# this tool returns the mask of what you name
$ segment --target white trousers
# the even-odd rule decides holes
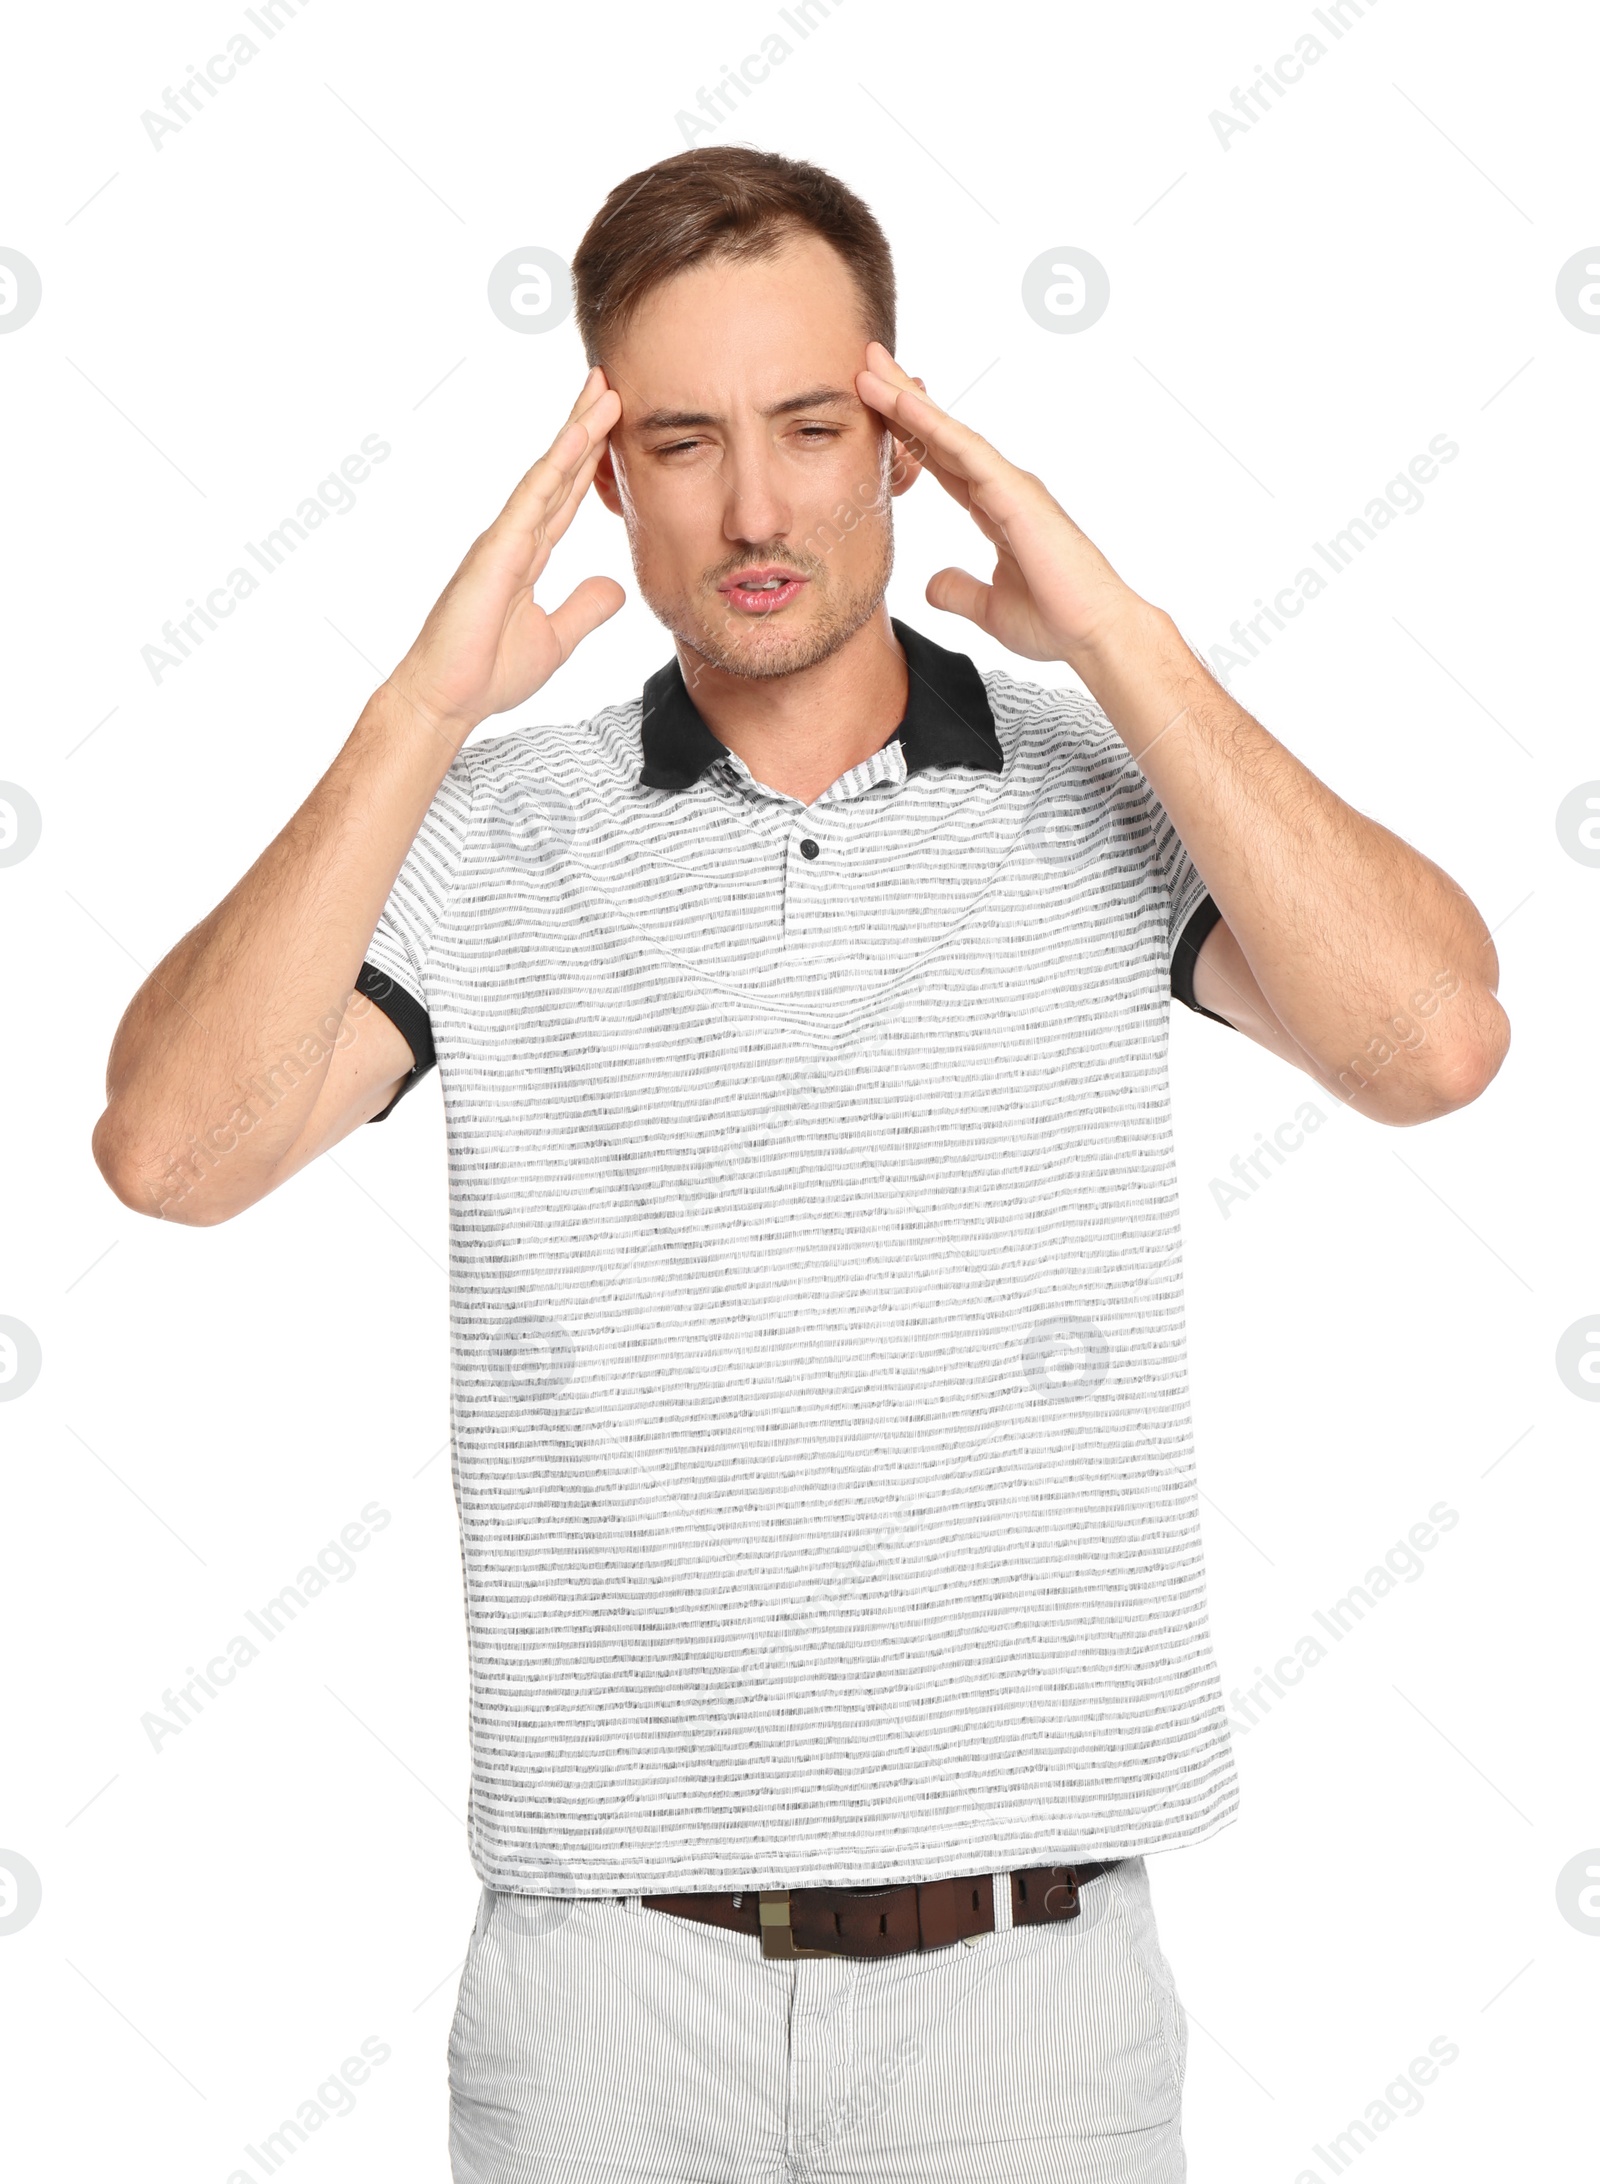
[[[759,1939],[642,1907],[632,1898],[558,1899],[484,1890],[449,2039],[453,2184],[995,2184],[1050,2179],[1052,2184],[1181,2184],[1185,2171],[1179,2120],[1186,2051],[1186,2019],[1156,1933],[1144,1859],[1132,1858],[1082,1887],[1078,1917],[885,1959],[766,1960]]]

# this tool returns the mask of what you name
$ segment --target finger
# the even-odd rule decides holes
[[[907,465],[938,470],[927,441],[903,423],[892,421],[887,423],[892,449],[891,474],[897,481]]]
[[[930,473],[943,490],[981,523],[973,502],[972,493],[966,478],[938,459],[927,437],[914,430],[909,423],[893,420],[888,424],[895,444],[905,457]]]
[[[1039,483],[1000,457],[987,442],[979,442],[994,459],[995,468],[981,476],[974,475],[973,463],[957,469],[940,460],[925,437],[917,437],[906,424],[892,429],[908,437],[901,442],[938,484],[970,517],[991,544],[999,545],[1006,539],[1008,523],[1026,506],[1030,493],[1037,497]]]
[[[548,621],[558,639],[563,664],[582,640],[615,614],[625,602],[626,596],[621,586],[607,576],[591,575],[580,582],[566,600],[548,614]]]
[[[857,375],[857,390],[863,400],[889,420],[902,441],[921,442],[928,448],[930,465],[942,465],[947,472],[979,487],[999,477],[1009,466],[989,442],[939,409],[931,399],[914,386],[897,387],[881,374],[867,369]]]
[[[914,384],[881,343],[873,342],[868,345],[868,367],[856,376],[857,390],[863,400],[875,408],[907,432],[928,442],[934,466],[979,487],[998,479],[1013,467],[981,436],[946,413]]]
[[[894,451],[891,461],[891,479],[897,483],[908,463],[931,473],[942,488],[966,510],[973,512],[971,496],[966,482],[936,459],[926,438],[913,431],[909,425],[892,420],[888,426]]]
[[[573,419],[586,419],[594,408],[609,394],[615,394],[620,411],[621,393],[611,388],[600,368],[596,366],[592,370],[569,416]]]
[[[932,475],[940,486],[964,509],[973,512],[972,492],[966,480],[939,462],[925,439],[910,435],[902,444],[923,470]],[[898,431],[909,434],[909,427],[901,426]]]
[[[557,478],[569,481],[591,452],[596,457],[621,414],[621,397],[603,384],[596,368],[568,419],[543,456],[530,469],[521,484],[537,478],[547,494]]]
[[[866,352],[867,368],[879,371],[898,386],[914,386],[914,378],[900,366],[888,346],[875,339],[869,339]]]
[[[596,365],[590,367],[581,388],[568,413],[569,423],[590,402],[597,378],[600,374],[600,367]]]
[[[539,526],[544,554],[562,537],[574,518],[592,481],[608,443],[608,429],[596,429],[599,419],[592,407],[589,444],[565,475],[564,489],[550,496]],[[582,425],[587,421],[581,417],[576,423]]]
[[[526,535],[542,528],[548,535],[550,526],[569,501],[575,507],[604,450],[607,436],[620,415],[620,399],[611,389],[604,389],[561,429],[545,454],[534,463],[512,492],[497,522]]]
[[[915,394],[924,392],[896,361],[885,345],[874,340],[867,345],[865,372],[895,389]],[[907,437],[913,444],[917,444],[915,435],[908,432]],[[864,374],[857,373],[858,380]]]
[[[994,595],[993,588],[962,569],[946,568],[936,573],[926,585],[925,596],[934,608],[960,615],[972,621],[980,628],[988,630]]]
[[[620,419],[621,397],[603,386],[582,402],[541,459],[548,467],[547,479],[559,476],[569,481],[591,456],[597,460],[611,431]]]

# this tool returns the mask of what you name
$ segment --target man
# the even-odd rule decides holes
[[[450,1152],[454,1471],[463,1535],[472,1685],[471,1853],[484,1886],[450,2041],[456,2179],[1177,2179],[1185,2022],[1151,1916],[1146,1854],[1206,1840],[1234,1817],[1236,1782],[1206,1615],[1188,1408],[1166,1042],[1171,995],[1227,1023],[1379,1121],[1425,1121],[1481,1093],[1507,1048],[1494,951],[1478,913],[1438,867],[1338,799],[1214,683],[1165,615],[1126,586],[1037,479],[941,410],[896,362],[890,254],[867,206],[816,167],[748,150],[693,150],[618,184],[574,259],[579,325],[593,366],[566,424],[471,551],[319,785],[236,888],[146,981],[116,1036],[95,1157],[124,1203],[198,1226],[235,1216],[440,1066]],[[589,485],[625,523],[639,588],[676,643],[642,694],[575,726],[466,739],[540,688],[624,595],[595,575],[548,611],[534,594]],[[1026,659],[1069,666],[1094,699],[976,667],[887,613],[892,504],[927,469],[995,548],[991,579],[944,569],[926,595]]]

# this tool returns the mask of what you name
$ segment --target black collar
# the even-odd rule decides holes
[[[930,767],[961,767],[999,773],[1004,759],[980,672],[969,657],[945,649],[891,616],[891,627],[904,651],[910,676],[906,712],[890,741],[899,737],[908,775]],[[711,765],[728,755],[727,748],[710,730],[689,697],[676,656],[647,680],[643,692],[640,785],[675,792],[690,788]]]

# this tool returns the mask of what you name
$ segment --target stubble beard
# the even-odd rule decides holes
[[[827,560],[813,556],[797,557],[780,551],[750,555],[749,562],[784,561],[809,579],[804,599],[812,605],[807,621],[786,628],[779,616],[759,621],[727,611],[723,617],[704,604],[703,595],[653,596],[636,567],[635,574],[647,604],[676,640],[715,669],[747,679],[768,680],[799,672],[832,656],[874,617],[885,595],[893,566],[893,524],[886,519],[880,529],[880,550],[872,566],[845,593],[826,591]]]

